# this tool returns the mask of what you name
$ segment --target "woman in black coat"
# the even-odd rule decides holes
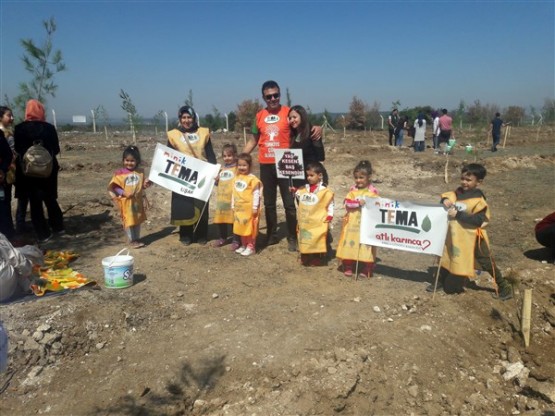
[[[59,165],[56,156],[60,151],[58,136],[55,127],[45,121],[45,111],[43,106],[39,101],[32,99],[26,104],[25,121],[15,126],[14,134],[15,150],[18,156],[18,162],[16,168],[16,188],[15,197],[29,197],[31,212],[31,220],[39,242],[46,242],[52,238],[52,232],[59,234],[64,233],[63,214],[57,202],[57,189]],[[21,166],[22,159],[26,151],[36,142],[40,142],[49,152],[53,159],[53,166],[51,175],[47,178],[40,178],[25,176]],[[48,221],[44,218],[43,203],[47,210]]]

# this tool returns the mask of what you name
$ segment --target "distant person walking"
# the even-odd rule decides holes
[[[494,119],[493,117],[490,124],[493,143],[491,151],[493,152],[497,152],[497,147],[500,141],[501,133],[501,127],[505,126],[506,125],[500,117],[500,113],[496,111]]]
[[[395,130],[399,121],[398,110],[397,108],[394,108],[388,117],[389,142],[389,145],[392,146],[394,145],[393,139],[395,136]]]
[[[448,114],[448,109],[442,109],[442,115],[439,119],[439,138],[438,145],[447,144],[452,135],[452,118]]]

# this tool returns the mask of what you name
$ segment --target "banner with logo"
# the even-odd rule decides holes
[[[275,162],[277,173],[277,177],[280,178],[305,179],[305,175],[302,151],[302,149],[274,149]]]
[[[360,241],[364,244],[406,251],[442,256],[448,227],[448,217],[446,209],[440,204],[419,204],[411,202],[394,200],[382,198],[366,198],[366,204],[362,207],[361,216],[361,230]]]
[[[209,200],[214,184],[214,180],[218,175],[220,168],[219,164],[211,164],[184,154],[161,144],[156,145],[149,176],[149,180],[165,188],[177,193],[205,201]]]

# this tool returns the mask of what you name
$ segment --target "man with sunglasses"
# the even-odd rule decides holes
[[[262,86],[262,95],[267,107],[258,112],[252,130],[253,135],[246,145],[243,151],[250,154],[258,144],[259,150],[260,176],[263,186],[263,192],[267,230],[266,245],[273,245],[279,242],[277,235],[277,209],[276,205],[277,193],[277,187],[279,187],[285,211],[288,234],[288,251],[297,251],[296,229],[297,225],[295,204],[293,196],[289,189],[289,181],[285,179],[278,179],[275,164],[274,149],[286,149],[290,147],[290,131],[288,120],[289,107],[280,105],[280,88],[276,81],[268,80]],[[321,128],[317,126],[313,128],[313,137],[318,140],[321,136]]]

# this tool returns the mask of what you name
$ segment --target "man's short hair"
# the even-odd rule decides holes
[[[448,110],[444,108],[444,109],[441,110],[443,114],[447,114],[448,112]]]
[[[273,88],[278,88],[276,89],[280,90],[278,83],[272,80],[267,80],[269,81],[264,82],[261,89],[263,96],[265,90]]]

